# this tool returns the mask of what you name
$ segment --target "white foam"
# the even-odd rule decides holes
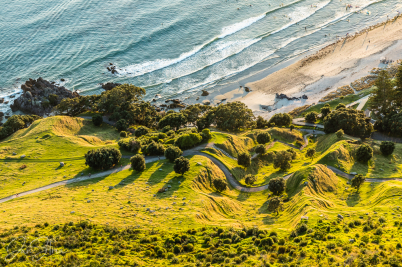
[[[129,75],[133,77],[143,75],[166,67],[180,62],[188,58],[197,53],[202,49],[204,45],[203,45],[195,47],[192,51],[181,54],[178,58],[172,59],[158,59],[154,61],[150,61],[138,64],[131,65],[123,68],[120,70],[119,68],[119,74],[124,76],[125,75]]]
[[[247,19],[229,26],[225,27],[221,30],[221,34],[219,37],[219,38],[223,38],[227,36],[235,33],[243,29],[248,27],[256,22],[260,20],[266,16],[265,12],[264,14],[260,15],[256,17],[249,18]]]

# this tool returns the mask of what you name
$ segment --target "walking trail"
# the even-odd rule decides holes
[[[220,161],[214,157],[200,151],[209,148],[213,148],[220,151],[226,155],[228,154],[214,145],[214,143],[207,143],[190,149],[183,152],[183,156],[200,155],[208,158],[209,159],[222,170],[229,184],[235,189],[242,192],[252,193],[262,191],[268,189],[268,185],[265,185],[257,187],[248,187],[240,184],[232,175],[229,169]],[[83,176],[50,184],[48,185],[31,190],[23,192],[0,199],[0,203],[6,202],[15,198],[28,195],[61,186],[107,176],[111,174],[130,169],[131,165],[127,165],[90,175]],[[308,136],[314,133],[317,134],[324,134],[324,132],[318,130],[300,129],[303,131],[309,133],[303,136],[305,144],[299,149],[302,150],[308,145]],[[348,179],[352,179],[353,175],[348,174],[332,166],[326,166],[337,174]],[[392,180],[402,181],[402,179],[396,178],[387,178],[383,179],[366,179],[366,182],[380,182]],[[151,156],[146,158],[146,163],[148,163],[166,159],[165,157]],[[268,148],[272,147],[277,142],[284,144],[295,149],[295,146],[279,141],[272,141],[267,147]],[[294,174],[290,173],[282,178],[287,179]],[[130,158],[130,156],[122,156],[125,158]],[[254,155],[253,158],[257,156],[258,155]],[[230,158],[237,159],[232,157]]]

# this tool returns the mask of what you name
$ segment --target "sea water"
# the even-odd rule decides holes
[[[244,78],[327,43],[335,41],[337,37],[354,32],[396,15],[402,8],[401,0],[206,0],[108,0],[104,1],[84,0],[21,0],[17,1],[0,1],[0,95],[5,96],[19,92],[19,86],[29,78],[35,79],[39,77],[59,83],[71,90],[79,90],[81,94],[99,94],[102,90],[99,84],[107,82],[130,83],[147,89],[147,100],[159,93],[166,98],[183,96],[199,92],[202,88],[212,91],[217,87],[237,82]],[[116,65],[118,74],[111,74],[106,68],[111,63]],[[345,8],[347,4],[353,5],[350,9]]]

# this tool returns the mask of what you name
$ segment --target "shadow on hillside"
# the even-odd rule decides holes
[[[364,176],[366,176],[368,173],[369,168],[368,163],[362,163],[355,161],[351,169],[351,172],[355,172]]]
[[[353,207],[358,204],[361,200],[360,194],[359,192],[355,192],[351,194],[350,194],[346,201],[346,203],[349,207]]]
[[[240,192],[238,196],[237,195],[237,200],[240,201],[244,201],[248,199],[252,193],[244,192]]]
[[[185,180],[185,177],[179,174],[178,174],[175,176],[166,183],[166,185],[159,187],[161,188],[155,189],[154,195],[155,193],[157,199],[162,199],[171,197],[175,191],[179,190]],[[162,193],[158,193],[158,190],[163,188],[167,188],[169,186],[168,185],[172,186],[166,191]],[[179,201],[182,199],[177,198],[177,201]]]

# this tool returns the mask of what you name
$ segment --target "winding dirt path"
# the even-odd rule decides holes
[[[240,184],[232,175],[229,169],[220,161],[216,158],[200,151],[201,150],[209,148],[213,148],[222,152],[224,151],[215,146],[214,143],[207,143],[185,151],[183,152],[183,156],[200,155],[209,159],[222,170],[229,184],[235,189],[242,192],[252,193],[262,191],[268,189],[268,185],[265,185],[257,187],[247,187]],[[31,190],[23,192],[0,199],[0,204],[18,197],[24,196],[60,186],[84,181],[105,176],[125,170],[130,169],[130,165],[120,167],[117,167],[111,170],[105,171],[90,175],[83,176],[50,184],[48,185]],[[347,179],[352,179],[353,175],[348,174],[332,166],[326,166],[335,173]],[[392,180],[402,181],[402,179],[396,178],[389,178],[379,179],[367,178],[365,182],[380,182]],[[305,144],[299,149],[302,150],[308,145],[308,138],[313,132],[313,130],[301,129],[309,134],[303,136]],[[150,157],[146,157],[146,163],[154,162],[160,160],[165,159],[165,157],[152,156]],[[272,141],[266,148],[271,148],[277,141]],[[291,177],[294,174],[292,173],[283,177],[285,180]],[[283,142],[279,142],[290,147],[295,148],[294,146]],[[314,133],[320,134],[324,132],[315,130]],[[132,156],[123,156],[123,158],[129,158]]]

